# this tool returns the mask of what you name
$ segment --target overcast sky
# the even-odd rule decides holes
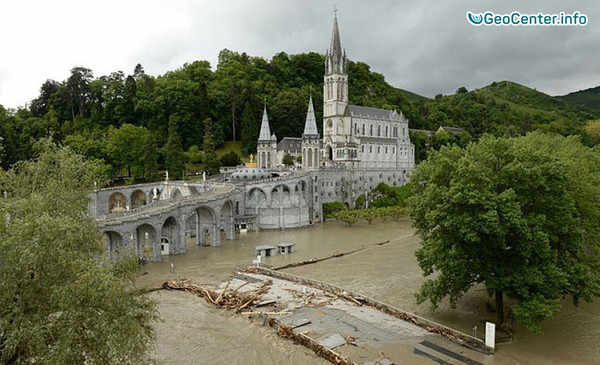
[[[313,51],[323,53],[329,45],[334,7],[337,2],[341,41],[350,59],[368,63],[372,70],[383,74],[390,84],[427,96],[452,93],[461,85],[470,89],[482,87],[496,80],[512,80],[553,95],[566,93],[600,85],[600,1],[487,1],[481,0],[457,1],[381,0],[359,1],[307,0],[241,0],[237,1],[161,0],[4,0],[0,6],[0,104],[9,107],[21,106],[37,96],[41,85],[47,78],[64,81],[74,65],[92,69],[96,78],[120,69],[129,75],[137,63],[141,63],[148,74],[158,75],[194,60],[208,60],[215,67],[219,50],[225,48],[269,59],[280,50],[292,54]],[[466,11],[505,13],[516,11],[523,13],[570,13],[577,11],[587,15],[589,25],[572,27],[474,27],[466,19]]]

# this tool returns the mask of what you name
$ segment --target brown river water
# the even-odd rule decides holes
[[[296,242],[296,252],[290,255],[282,255],[265,258],[264,264],[276,266],[317,257],[325,257],[337,252],[346,252],[362,247],[367,248],[353,254],[314,264],[288,269],[290,273],[336,284],[468,333],[477,325],[480,338],[485,327],[485,320],[494,320],[494,314],[486,312],[487,292],[481,288],[474,288],[459,301],[457,310],[444,305],[432,312],[427,304],[417,305],[413,296],[424,280],[414,255],[419,243],[407,219],[400,222],[376,223],[372,225],[361,223],[350,227],[340,223],[327,223],[296,230],[251,232],[237,235],[237,240],[223,241],[222,247],[199,247],[188,241],[188,254],[166,257],[161,263],[152,263],[141,269],[148,273],[140,277],[141,284],[155,287],[174,277],[185,277],[204,284],[211,285],[227,280],[236,268],[249,265],[254,257],[254,246],[261,244],[275,244],[286,241]],[[157,346],[152,355],[152,363],[160,364],[327,364],[308,350],[278,337],[268,328],[208,305],[203,300],[184,293],[158,291],[154,293],[159,302],[162,321],[155,325],[157,332]],[[561,311],[553,318],[543,323],[543,335],[534,335],[517,325],[515,329],[516,342],[498,345],[494,358],[504,364],[600,364],[600,301],[591,304],[583,302],[575,309],[569,300],[565,300]],[[390,240],[388,244],[378,246],[373,244]]]

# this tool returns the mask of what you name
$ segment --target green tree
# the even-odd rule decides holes
[[[144,143],[144,153],[143,157],[144,169],[144,177],[148,180],[152,180],[156,175],[158,171],[159,167],[158,161],[159,157],[158,150],[158,142],[155,133],[148,132],[146,136]]]
[[[339,210],[333,214],[333,217],[338,220],[340,220],[349,225],[353,225],[353,224],[357,223],[360,218],[360,214],[359,211],[353,210]]]
[[[370,224],[371,224],[379,217],[380,213],[378,209],[372,208],[367,209],[358,211],[360,212],[360,217],[364,219]]]
[[[230,152],[220,157],[220,164],[223,166],[227,166],[231,167],[240,165],[242,162],[239,155],[234,151],[230,151]]]
[[[417,297],[419,303],[429,299],[434,308],[447,295],[453,307],[459,298],[475,284],[482,283],[495,297],[498,324],[504,322],[504,296],[513,299],[512,315],[532,332],[541,331],[540,322],[558,312],[563,296],[571,295],[576,305],[581,298],[589,301],[600,294],[599,218],[600,214],[600,173],[597,168],[600,158],[598,152],[581,145],[577,139],[535,133],[519,138],[495,138],[487,136],[463,149],[456,146],[444,147],[418,166],[411,178],[416,196],[410,200],[409,209],[423,246],[415,253],[426,277],[436,272],[436,278],[425,281]]]
[[[168,173],[175,179],[184,179],[185,159],[181,138],[177,132],[179,120],[176,115],[172,115],[169,120],[169,129],[166,150],[166,165]]]
[[[219,172],[220,162],[216,155],[215,150],[215,146],[213,128],[213,124],[212,119],[208,118],[204,120],[204,129],[205,131],[203,147],[204,157],[205,171],[210,175],[218,174]]]
[[[241,120],[241,149],[244,154],[248,155],[251,153],[256,153],[257,147],[257,143],[259,132],[258,124],[256,119],[252,111],[250,104],[246,102],[242,113]]]
[[[194,164],[198,164],[202,163],[203,157],[203,152],[199,150],[198,146],[196,145],[191,145],[185,153],[186,160],[190,163]]]
[[[322,204],[323,214],[325,218],[331,218],[335,212],[337,212],[341,210],[345,210],[346,208],[342,202],[336,201],[337,202],[324,203]]]
[[[292,155],[288,153],[287,152],[284,156],[282,161],[284,165],[289,166],[293,166],[294,164],[294,159]]]
[[[596,120],[592,121],[589,121],[585,126],[585,131],[591,139],[592,143],[595,145],[599,145],[600,143],[600,120]]]
[[[145,364],[154,336],[152,321],[157,319],[156,303],[136,284],[137,260],[132,256],[125,256],[115,264],[108,263],[104,240],[92,218],[87,216],[88,192],[94,181],[102,181],[106,167],[96,162],[87,161],[69,148],[59,148],[45,140],[37,145],[39,152],[34,160],[21,162],[2,176],[2,190],[9,191],[9,198],[0,200],[0,213],[5,220],[0,227],[0,323],[0,364]]]
[[[144,149],[147,132],[146,128],[142,127],[137,127],[129,124],[125,124],[118,129],[110,125],[108,131],[108,140],[106,148],[109,161],[115,168],[124,167],[127,169],[127,175],[130,177],[140,177],[144,175],[144,163],[143,165]]]

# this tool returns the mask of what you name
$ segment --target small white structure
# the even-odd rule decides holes
[[[277,254],[277,247],[272,245],[261,245],[255,247],[257,255],[258,255],[264,258],[265,257],[273,256]]]
[[[297,243],[289,242],[283,242],[278,244],[277,243],[278,253],[281,254],[286,254],[294,252],[293,246],[297,245],[295,244]]]
[[[161,255],[169,255],[170,253],[170,244],[168,239],[163,237],[161,240]]]
[[[494,323],[486,322],[486,331],[485,344],[492,349],[496,348],[495,347],[495,325]]]

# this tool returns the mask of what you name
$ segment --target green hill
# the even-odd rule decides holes
[[[404,94],[405,97],[411,102],[417,102],[429,100],[430,99],[426,97],[412,92],[407,90],[398,88],[397,90]]]
[[[579,105],[585,107],[592,109],[600,109],[600,86],[591,88],[570,93],[566,95],[561,96],[557,96],[557,98]]]
[[[500,81],[472,91],[464,91],[453,95],[440,97],[423,103],[421,124],[412,127],[434,130],[443,125],[461,127],[470,133],[473,137],[477,137],[484,133],[503,134],[521,134],[531,130],[538,129],[547,130],[566,135],[580,133],[583,124],[590,119],[594,119],[600,117],[600,111],[588,109],[510,81]]]

